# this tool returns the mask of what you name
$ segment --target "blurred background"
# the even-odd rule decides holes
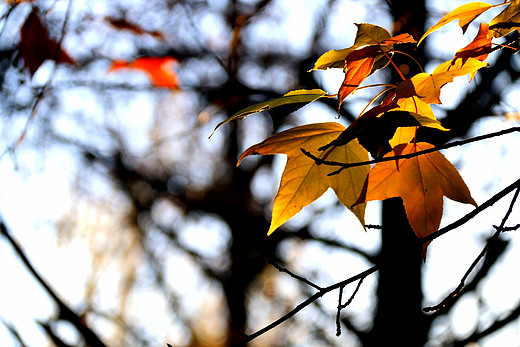
[[[393,239],[393,230],[364,229],[330,191],[268,238],[271,207],[285,162],[285,156],[248,157],[237,169],[237,157],[247,148],[277,131],[309,122],[337,121],[347,126],[376,94],[373,90],[360,90],[345,102],[338,120],[336,100],[322,99],[288,116],[275,130],[267,112],[224,125],[208,139],[217,124],[244,107],[279,96],[291,90],[319,88],[335,95],[342,81],[342,70],[309,71],[318,57],[326,51],[352,46],[357,23],[370,22],[395,33],[408,32],[418,37],[444,15],[466,1],[232,0],[142,0],[122,1],[82,0],[24,0],[0,2],[0,275],[0,346],[231,346],[285,314],[316,291],[268,264],[273,261],[323,287],[353,276],[381,260],[385,247],[401,253],[401,241]],[[454,305],[434,314],[421,313],[422,307],[439,303],[457,285],[507,211],[513,195],[509,195],[463,226],[432,242],[426,262],[417,257],[366,278],[353,301],[341,314],[342,335],[336,336],[337,291],[323,297],[280,326],[252,341],[250,346],[371,346],[387,344],[395,334],[411,345],[444,346],[515,346],[520,340],[520,298],[518,230],[504,233],[467,282],[467,288]],[[442,104],[434,110],[445,127],[452,129],[447,135],[431,134],[440,143],[518,126],[520,58],[509,50],[498,50],[490,59],[491,67],[478,73],[471,85],[462,77],[443,89]],[[443,152],[456,165],[479,205],[518,179],[520,135],[511,134]],[[478,23],[471,25],[464,36],[455,21],[431,35],[415,53],[427,71],[451,57],[477,35]],[[447,200],[442,226],[454,221],[473,209]],[[368,203],[366,224],[385,224],[381,203]],[[384,71],[368,78],[367,83],[386,83],[395,77]],[[506,226],[519,225],[520,215],[516,206]],[[497,8],[475,21],[490,21],[503,8]],[[354,293],[355,284],[345,287],[344,300]]]

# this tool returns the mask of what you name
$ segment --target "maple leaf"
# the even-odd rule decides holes
[[[309,103],[314,101],[321,97],[326,97],[327,93],[320,89],[313,89],[309,90],[303,89],[295,90],[287,93],[281,97],[258,103],[243,109],[237,112],[225,120],[217,124],[213,132],[210,136],[222,125],[234,120],[247,118],[247,116],[268,110],[271,112],[275,109],[286,106],[290,106],[290,112],[283,112],[283,115],[271,114],[274,124],[276,116],[279,116],[276,122],[280,122],[280,118],[288,113],[293,112]]]
[[[489,27],[493,32],[494,38],[499,38],[507,35],[513,31],[520,29],[520,0],[515,0],[508,6],[498,15],[489,23]]]
[[[64,50],[62,50],[58,42],[50,38],[48,31],[42,22],[36,10],[33,10],[26,19],[20,30],[21,35],[21,39],[17,47],[18,51],[18,55],[17,60],[21,58],[23,65],[30,71],[31,77],[46,60],[51,59],[58,63],[63,63],[74,64],[74,62]]]
[[[461,176],[454,166],[439,152],[433,152],[410,158],[376,163],[367,177],[363,192],[356,203],[364,203],[375,200],[383,200],[396,197],[402,198],[408,220],[417,237],[422,238],[431,234],[437,230],[441,221],[443,210],[443,196],[462,203],[466,203],[477,206]],[[384,156],[404,155],[432,148],[431,144],[421,142],[414,144],[400,144],[391,152]],[[423,251],[425,257],[427,245],[424,245]]]
[[[351,125],[334,140],[328,144],[319,148],[322,151],[334,146],[341,146],[356,138],[362,146],[370,152],[372,156],[376,158],[381,156],[389,151],[397,144],[402,143],[401,141],[409,142],[414,136],[417,127],[422,126],[434,128],[444,131],[448,130],[443,127],[435,117],[429,105],[421,101],[416,97],[402,99],[395,101],[396,92],[391,92],[385,98],[381,104],[372,108],[358,117]],[[402,130],[407,127],[413,127],[413,130]],[[399,128],[399,134],[395,134]]]
[[[121,69],[129,68],[144,71],[150,77],[152,84],[158,87],[162,87],[174,89],[180,89],[178,77],[173,68],[178,61],[175,57],[141,57],[131,62],[121,61],[114,61],[108,70],[109,72]]]
[[[473,75],[479,69],[487,66],[488,64],[480,61],[475,58],[469,58],[465,61],[460,58],[447,61],[436,68],[432,74],[424,73],[420,73],[400,83],[396,88],[397,99],[406,98],[416,96],[423,102],[428,103],[441,104],[440,97],[440,91],[443,86],[453,81],[455,77],[463,76],[467,74]]]
[[[321,196],[329,187],[333,189],[341,203],[353,212],[364,226],[364,218],[365,204],[353,205],[357,201],[370,167],[362,166],[347,169],[336,175],[327,176],[331,171],[330,167],[323,165],[318,165],[311,159],[301,152],[300,147],[314,153],[319,157],[323,157],[324,153],[317,152],[317,148],[337,137],[345,128],[337,123],[329,122],[304,125],[290,129],[274,135],[261,142],[249,148],[240,156],[237,165],[247,156],[255,154],[267,155],[276,154],[287,154],[287,163],[282,176],[279,190],[274,201],[271,224],[268,235],[308,205]],[[359,162],[368,160],[368,153],[361,147],[357,141],[351,141],[347,146],[339,147],[328,153],[327,159],[346,163]]]
[[[424,35],[419,39],[418,45],[429,35],[436,30],[445,25],[455,20],[459,19],[459,25],[464,33],[471,22],[483,13],[494,6],[484,2],[473,2],[468,4],[463,5],[450,12],[440,19],[438,23],[428,29]]]

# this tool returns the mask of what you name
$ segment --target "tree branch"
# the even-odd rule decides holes
[[[462,278],[458,286],[443,300],[438,305],[431,307],[425,307],[422,311],[428,312],[437,311],[443,309],[448,305],[455,301],[463,289],[466,281],[469,276],[473,271],[482,258],[485,256],[488,251],[497,241],[499,237],[504,230],[505,224],[510,215],[519,195],[520,191],[520,187],[518,187],[514,195],[510,205],[499,227],[496,228],[496,231],[493,235],[488,241],[485,246],[477,257],[470,266]]]
[[[58,306],[59,312],[59,319],[70,322],[84,339],[87,345],[94,347],[105,347],[105,344],[101,340],[83,321],[80,317],[61,300],[57,294],[43,278],[39,274],[29,260],[19,245],[12,237],[6,226],[2,220],[0,220],[0,234],[5,237],[22,262],[35,279],[43,288]]]
[[[376,264],[370,268],[358,274],[347,279],[327,287],[325,287],[301,303],[292,310],[287,313],[272,323],[252,334],[248,335],[245,339],[240,342],[240,345],[243,345],[259,336],[276,327],[289,319],[304,308],[308,306],[312,303],[326,294],[336,289],[342,288],[349,284],[364,278],[377,271],[379,268]]]
[[[361,162],[347,163],[320,159],[301,147],[300,149],[305,155],[314,160],[317,165],[337,166],[341,168],[328,174],[330,176],[338,174],[345,169],[355,167],[376,164],[376,163],[402,159],[409,159],[418,156],[458,146],[461,146],[470,143],[479,141],[520,131],[520,127],[515,127],[475,137],[469,139],[454,141],[447,144],[420,151],[402,155],[397,155]]]

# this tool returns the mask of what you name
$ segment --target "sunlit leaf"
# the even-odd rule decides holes
[[[380,48],[376,46],[368,46],[357,50],[348,55],[345,62],[345,78],[339,90],[338,95],[339,103],[338,108],[340,107],[344,99],[360,86],[359,85],[371,74],[375,58]]]
[[[441,104],[440,91],[443,86],[453,81],[455,77],[463,76],[468,74],[472,75],[479,69],[489,65],[474,58],[469,58],[464,62],[461,58],[448,61],[437,67],[432,74],[424,73],[420,73],[404,81],[399,84],[396,91],[397,99],[408,98],[415,96],[423,102],[428,103]]]
[[[462,29],[464,33],[465,32],[470,23],[480,15],[484,12],[493,7],[493,6],[487,3],[483,2],[473,2],[461,6],[452,11],[446,15],[436,24],[428,29],[426,33],[422,36],[418,43],[418,45],[430,34],[441,27],[455,20],[459,19],[459,25]]]
[[[398,108],[394,108],[382,113],[372,112],[368,112],[359,117],[335,139],[319,149],[323,151],[332,146],[342,146],[357,138],[359,143],[376,158],[381,156],[391,150],[389,142],[394,136],[397,129],[403,127],[414,127],[422,126],[435,128],[445,130],[435,118],[431,118],[412,112],[402,110]],[[381,110],[386,108],[382,106]]]
[[[357,24],[356,25],[358,29],[354,44],[348,48],[337,50],[332,50],[325,53],[317,60],[312,70],[332,68],[344,68],[345,62],[348,55],[357,50],[366,46],[373,45],[379,46],[383,50],[387,52],[391,50],[393,44],[408,43],[414,43],[415,41],[410,34],[401,34],[394,37],[385,29],[379,26],[365,23]],[[383,67],[388,63],[387,59],[384,64],[377,61],[385,61],[385,56],[382,54],[376,57],[374,66],[377,70]]]
[[[443,196],[459,202],[471,204],[477,206],[462,178],[455,167],[439,152],[433,152],[408,159],[402,159],[377,163],[369,173],[363,193],[357,203],[363,203],[374,200],[383,200],[396,197],[402,198],[408,220],[416,235],[420,238],[427,236],[438,230],[441,221],[443,210]],[[409,154],[434,147],[427,143],[419,143],[415,144],[401,144],[385,156],[390,156],[402,154]],[[426,244],[423,252],[426,254]]]
[[[356,215],[356,216],[364,226],[364,218],[365,204],[352,206],[358,198],[369,170],[368,166],[362,166],[346,169],[337,175],[327,176],[332,170],[329,166],[321,165],[316,165],[314,161],[302,153],[300,147],[322,158],[326,153],[316,151],[319,147],[337,137],[345,129],[341,124],[329,122],[312,124],[296,127],[272,136],[262,142],[247,149],[240,157],[237,166],[247,156],[255,154],[267,155],[276,154],[287,154],[287,163],[281,179],[280,187],[274,202],[271,225],[268,234],[270,234],[280,226],[299,212],[303,208],[319,198],[329,187],[334,190],[339,200]],[[368,160],[368,154],[357,141],[353,141],[346,146],[336,148],[327,154],[327,159],[346,163],[359,162]]]
[[[391,39],[391,34],[385,29],[379,26],[365,23],[356,24],[357,28],[358,28],[354,44],[348,48],[337,50],[332,50],[325,53],[317,60],[312,70],[332,68],[344,68],[346,57],[355,50],[364,46],[377,44],[387,39]]]
[[[485,23],[481,23],[479,28],[479,32],[472,42],[465,47],[456,52],[455,58],[463,58],[463,63],[469,58],[474,58],[480,61],[484,61],[487,57],[491,51],[491,46],[492,36],[489,31],[489,25]]]
[[[250,115],[286,105],[297,104],[298,108],[302,107],[309,103],[314,101],[321,97],[326,96],[326,92],[320,89],[304,90],[300,90],[292,91],[279,98],[274,99],[252,105],[237,112],[230,117],[218,124],[214,129],[213,133],[222,125],[234,120],[243,119]]]
[[[498,15],[489,23],[489,28],[493,33],[494,37],[499,38],[507,35],[513,31],[520,29],[520,0],[515,0],[508,6]]]

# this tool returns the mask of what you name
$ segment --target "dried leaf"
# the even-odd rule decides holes
[[[128,22],[127,19],[108,16],[104,18],[110,25],[117,29],[122,30],[127,30],[139,35],[147,34],[157,38],[164,39],[163,35],[157,31],[152,31],[146,30],[142,28],[136,24]]]
[[[57,41],[50,38],[48,31],[42,22],[36,10],[33,10],[28,16],[21,28],[21,40],[18,45],[18,58],[22,60],[24,66],[30,71],[31,77],[46,60],[51,59],[59,63],[63,63],[74,64],[74,62],[64,50],[62,50]]]
[[[280,226],[299,212],[303,208],[319,198],[329,187],[334,190],[339,200],[356,215],[356,216],[364,226],[364,218],[365,204],[360,204],[352,207],[361,192],[362,187],[369,170],[369,166],[362,166],[347,169],[336,175],[326,176],[332,171],[330,167],[323,165],[316,165],[314,161],[302,153],[300,147],[323,159],[324,153],[317,152],[317,148],[337,137],[345,128],[336,122],[310,124],[293,128],[283,132],[273,135],[262,142],[247,149],[240,157],[237,166],[247,156],[255,154],[267,155],[276,154],[286,154],[288,158],[286,166],[282,176],[279,190],[274,202],[271,225],[268,234],[270,234]],[[359,162],[368,160],[368,154],[357,141],[353,141],[346,146],[336,148],[328,154],[327,159],[346,163]]]

